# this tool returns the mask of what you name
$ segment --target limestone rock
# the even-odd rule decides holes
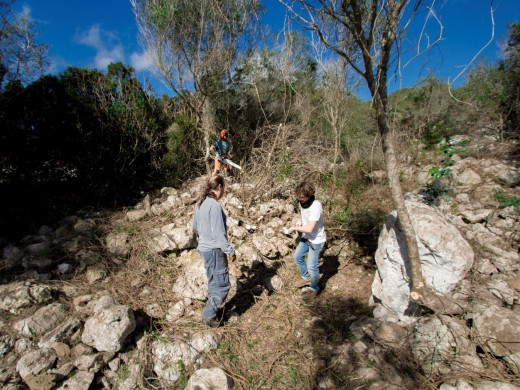
[[[125,257],[129,255],[131,251],[131,246],[129,242],[129,237],[128,233],[124,232],[120,232],[116,233],[110,233],[106,238],[106,247],[108,252],[116,256]]]
[[[473,265],[474,255],[472,248],[459,232],[456,227],[447,222],[435,209],[423,203],[417,198],[407,195],[405,203],[416,233],[423,274],[426,284],[439,294],[447,294],[461,281]],[[378,269],[372,285],[372,292],[375,300],[396,313],[401,321],[413,322],[415,304],[409,302],[410,286],[410,269],[406,252],[406,247],[403,235],[397,224],[395,209],[387,219],[380,235],[375,258]]]
[[[421,366],[423,371],[427,375],[451,375],[456,372],[466,370],[482,370],[483,366],[476,352],[476,346],[469,339],[470,330],[462,323],[448,316],[440,316],[431,318],[420,318],[415,325],[414,333],[411,337],[410,342],[412,353]]]
[[[282,289],[284,284],[282,279],[279,275],[275,275],[265,280],[264,284],[266,285],[268,290],[272,292],[281,290]]]
[[[103,358],[103,354],[97,353],[98,354],[84,355],[78,356],[73,363],[75,367],[82,371],[95,372],[99,371],[99,369],[104,365]]]
[[[94,284],[105,279],[107,277],[108,273],[108,272],[106,268],[103,264],[99,264],[97,265],[91,266],[87,268],[86,276],[89,284]]]
[[[13,349],[15,345],[15,341],[8,335],[1,335],[0,338],[0,357],[4,356]]]
[[[271,259],[278,257],[280,253],[273,243],[266,237],[261,234],[254,234],[252,241],[258,251],[264,256]]]
[[[112,300],[113,303],[108,303],[101,300],[96,306],[94,315],[87,320],[85,324],[83,333],[81,338],[82,342],[95,348],[99,351],[107,351],[116,352],[121,349],[126,338],[130,333],[134,331],[136,325],[133,311],[127,306],[117,304]]]
[[[233,382],[232,378],[227,376],[225,372],[221,368],[216,367],[208,369],[200,369],[194,372],[188,381],[186,388],[186,390],[210,390],[215,389],[224,390],[228,390],[233,388]]]
[[[186,298],[200,300],[206,300],[208,288],[207,285],[207,276],[203,258],[199,255],[192,254],[192,256],[190,256],[188,262],[183,269],[183,272],[178,277],[173,286],[172,291],[182,298]],[[238,289],[238,285],[235,277],[230,277],[229,281],[231,286],[228,295],[228,299],[232,298]]]
[[[505,303],[511,306],[515,303],[515,299],[518,300],[518,297],[514,290],[507,281],[505,276],[504,278],[500,275],[494,275],[486,284],[486,286],[496,297],[500,299]]]
[[[4,285],[0,285],[0,310],[4,310],[14,314],[18,314],[22,308],[28,307],[36,303],[44,303],[51,300],[51,289],[49,286],[36,284],[29,282],[15,282]]]
[[[58,390],[88,390],[94,379],[95,373],[93,372],[78,371],[74,376],[64,382],[61,386],[56,389]]]
[[[142,220],[146,218],[148,214],[146,210],[133,210],[126,213],[126,218],[127,216],[128,221],[132,222],[136,222]]]
[[[178,361],[182,361],[183,366],[190,367],[204,351],[205,352],[218,348],[219,338],[215,332],[201,332],[193,335],[191,339],[187,341],[179,340],[168,341],[167,337],[163,336],[158,340],[153,342],[152,346],[153,362],[153,368],[158,377],[170,381],[175,381],[179,379],[181,371]]]
[[[507,356],[520,352],[520,343],[517,341],[520,340],[520,319],[517,313],[511,310],[493,305],[483,312],[475,314],[473,318],[473,331],[480,344],[488,351],[497,356]]]
[[[56,383],[56,376],[51,374],[46,373],[42,374],[36,376],[31,374],[26,375],[24,379],[25,382],[31,390],[52,390]]]
[[[39,309],[31,316],[15,323],[14,328],[20,335],[30,337],[40,336],[57,326],[65,317],[65,311],[63,306],[61,303],[55,302]]]
[[[91,235],[96,225],[95,221],[92,219],[79,219],[74,225],[74,231],[82,235],[88,236]]]
[[[37,343],[40,348],[51,348],[54,342],[59,342],[68,344],[72,342],[76,342],[80,340],[73,340],[73,336],[77,334],[81,329],[83,322],[78,318],[71,318],[64,322],[41,337],[40,341]]]
[[[184,227],[176,228],[174,224],[170,224],[161,228],[152,239],[149,244],[150,249],[156,252],[191,249],[196,247],[196,240],[195,235],[191,227]]]
[[[184,267],[183,274],[178,277],[173,286],[172,291],[180,297],[201,300],[205,300],[207,292],[207,277],[203,259],[199,256],[194,256],[191,260],[189,264]]]
[[[20,376],[23,378],[30,374],[34,375],[38,375],[51,368],[54,364],[57,358],[57,357],[53,349],[49,348],[45,348],[34,351],[32,351],[26,354],[19,359],[16,366],[16,369]]]

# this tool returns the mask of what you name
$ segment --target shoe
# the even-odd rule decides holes
[[[220,326],[220,322],[214,319],[209,319],[203,318],[202,320],[202,324],[208,326],[212,328],[216,328]]]
[[[310,280],[306,279],[302,279],[300,282],[296,283],[295,282],[294,288],[299,289],[303,288],[304,287],[309,286],[310,282]]]
[[[318,295],[319,294],[310,289],[309,289],[302,293],[302,299],[306,302],[310,302],[317,298]]]

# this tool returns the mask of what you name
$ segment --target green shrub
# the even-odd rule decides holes
[[[365,207],[357,210],[344,209],[337,213],[332,215],[332,219],[337,223],[341,225],[346,225],[347,228],[362,249],[369,253],[375,252],[380,231],[387,216],[387,212],[379,208],[371,208]]]
[[[427,148],[432,148],[444,139],[446,139],[453,135],[453,130],[451,120],[449,115],[445,114],[437,118],[431,120],[426,123],[425,129],[423,133],[423,141]]]
[[[451,190],[450,181],[452,177],[451,173],[452,171],[450,167],[455,163],[452,159],[454,152],[453,146],[449,145],[445,145],[440,148],[440,153],[444,158],[441,162],[441,166],[435,166],[429,169],[428,173],[432,177],[431,181],[427,182],[423,188],[432,201],[435,203],[439,200],[439,198],[448,196]],[[445,140],[448,141],[449,137]]]
[[[167,133],[167,139],[166,144],[167,152],[163,155],[162,162],[162,171],[168,185],[174,186],[183,182],[193,170],[193,161],[194,155],[199,150],[195,143],[198,138],[196,132],[196,127],[195,120],[189,116],[179,115],[175,117],[174,122],[170,127]]]
[[[499,204],[500,202],[501,207],[508,207],[512,206],[518,211],[520,211],[520,198],[513,196],[508,195],[505,190],[499,189],[495,189],[494,192],[493,197],[498,200]]]

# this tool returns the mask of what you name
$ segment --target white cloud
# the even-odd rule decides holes
[[[116,45],[113,49],[109,50],[102,50],[97,53],[95,57],[95,64],[96,68],[104,69],[111,63],[120,61],[124,63],[124,56],[123,49],[121,45]]]
[[[137,72],[145,70],[151,70],[153,64],[152,60],[148,54],[149,53],[143,52],[145,53],[140,53],[134,52],[133,54],[132,52],[130,59],[131,65],[136,71]]]
[[[77,37],[78,42],[86,46],[94,48],[97,52],[94,59],[94,65],[96,68],[103,69],[107,67],[110,63],[119,61],[124,62],[124,50],[117,33],[112,32],[101,29],[100,24],[92,25],[87,32],[81,32]]]
[[[29,6],[25,5],[22,7],[22,11],[21,14],[31,19],[31,8]]]

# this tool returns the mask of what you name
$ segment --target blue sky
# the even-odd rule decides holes
[[[95,0],[85,1],[63,0],[16,0],[14,11],[29,13],[41,33],[40,40],[48,43],[53,59],[51,73],[61,72],[68,66],[87,67],[105,70],[110,62],[121,61],[134,67],[138,76],[142,82],[146,76],[158,93],[166,92],[161,85],[148,71],[150,63],[143,54],[137,39],[137,27],[129,0]],[[425,76],[430,71],[444,79],[455,80],[456,85],[463,81],[464,75],[455,78],[460,72],[487,43],[491,37],[492,26],[489,0],[435,0],[435,14],[428,15],[424,13],[418,16],[411,27],[412,34],[417,38],[426,20],[428,20],[426,31],[430,40],[434,40],[439,30],[437,19],[443,24],[443,39],[427,58],[423,56],[414,60],[398,74],[389,86],[390,90],[413,86],[421,76]],[[494,0],[495,40],[488,45],[478,57],[493,62],[501,56],[502,51],[499,38],[505,35],[505,24],[509,22],[520,22],[520,0]],[[267,9],[265,22],[271,25],[273,31],[281,29],[284,18],[284,8],[275,0],[265,0],[264,4]],[[360,96],[366,98],[366,92],[360,91]],[[428,39],[423,35],[423,43]]]

